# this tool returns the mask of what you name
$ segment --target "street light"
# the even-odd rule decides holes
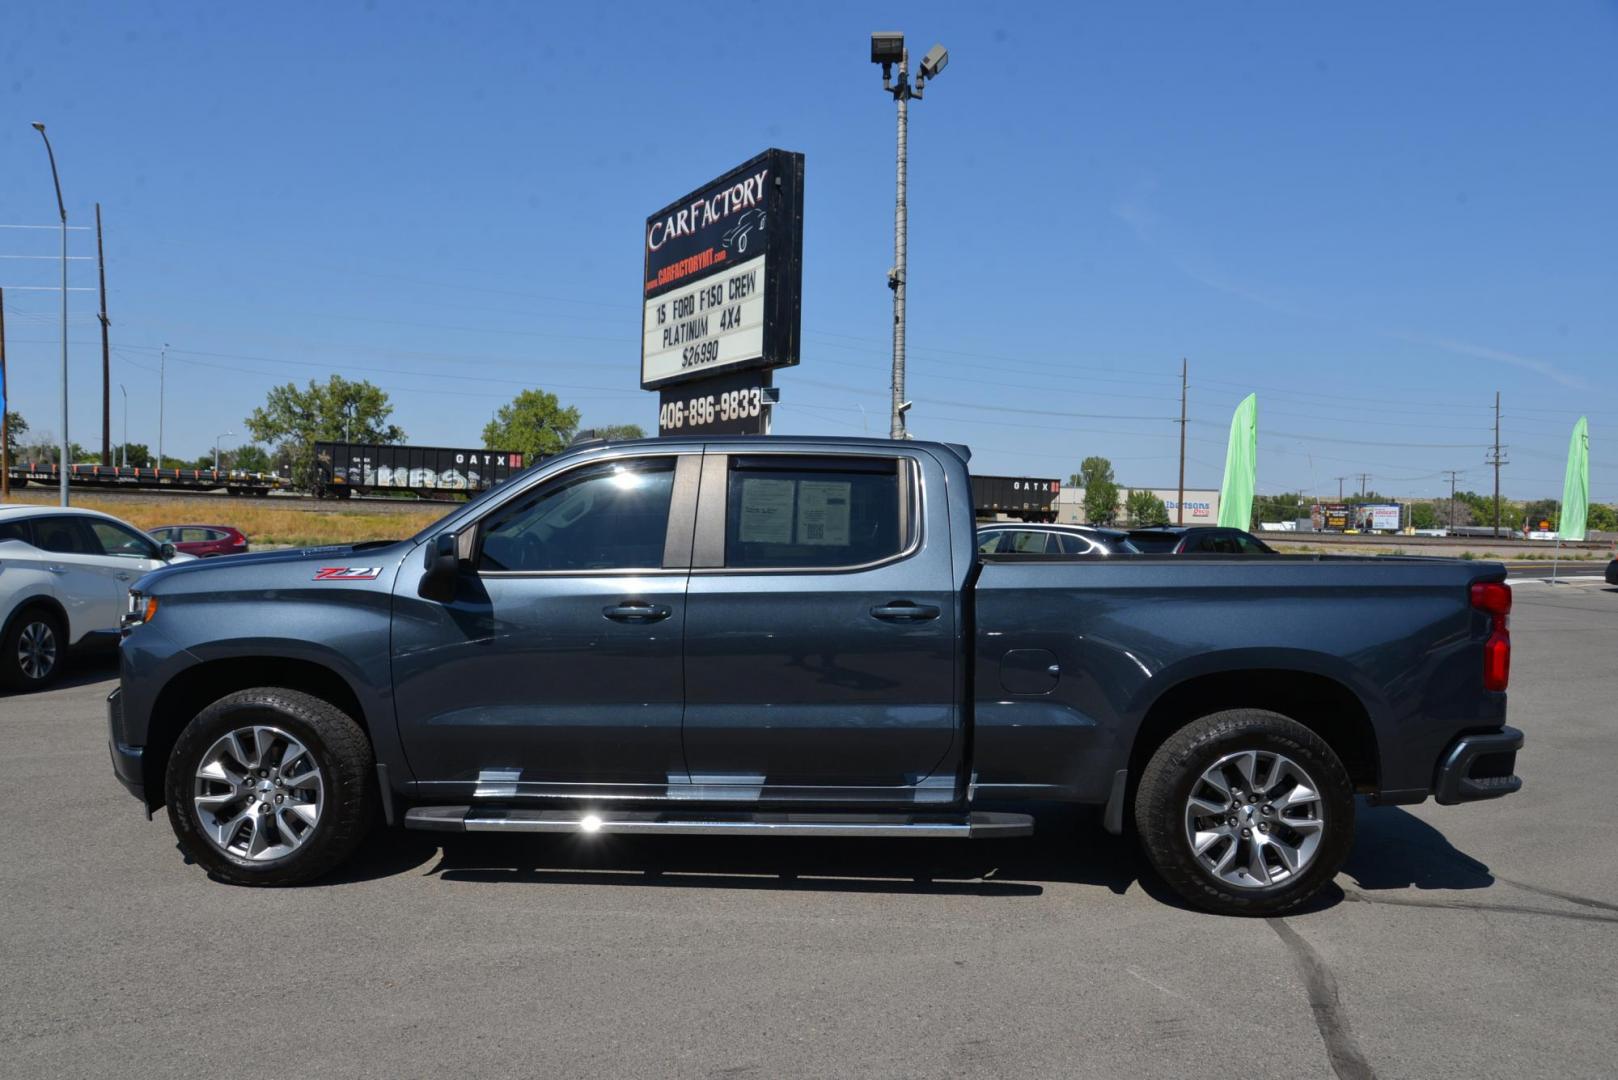
[[[128,410],[127,391],[124,384],[119,384],[123,399],[123,433],[121,451],[121,467],[127,468],[128,428]]]
[[[214,462],[214,471],[217,473],[220,467],[220,440],[225,437],[232,437],[236,434],[232,431],[216,435]]]
[[[907,268],[907,140],[909,99],[922,99],[925,82],[938,76],[948,64],[948,54],[942,45],[935,45],[921,61],[915,83],[911,84],[908,77],[908,55],[902,32],[876,32],[871,35],[871,61],[883,68],[883,89],[894,97],[897,107],[896,193],[894,263],[888,274],[888,284],[894,295],[890,438],[907,439],[904,415],[909,403],[905,399],[905,333]],[[893,81],[892,68],[898,64],[898,82]]]
[[[53,151],[43,123],[35,121],[31,126],[40,133],[46,147],[58,201],[61,224],[61,271],[62,275],[61,296],[61,432],[59,463],[59,499],[62,506],[69,506],[68,471],[68,301],[68,233],[67,217]]]

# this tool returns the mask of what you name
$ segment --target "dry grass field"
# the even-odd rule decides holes
[[[313,504],[289,499],[286,506],[275,505],[280,500],[248,499],[200,495],[192,498],[160,495],[142,497],[121,494],[113,497],[74,493],[73,506],[104,511],[143,529],[180,524],[228,525],[245,532],[253,548],[289,546],[299,547],[408,537],[462,504],[403,504],[409,509],[377,508],[377,504]],[[14,491],[11,502],[55,505],[55,491]]]

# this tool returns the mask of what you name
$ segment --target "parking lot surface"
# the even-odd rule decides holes
[[[1336,886],[1308,912],[1281,920],[1224,919],[1183,909],[1151,878],[1129,842],[1108,837],[1089,816],[1052,812],[1033,839],[995,842],[533,837],[492,839],[383,834],[338,878],[303,888],[255,891],[216,884],[180,857],[165,819],[148,822],[110,774],[102,702],[115,677],[111,663],[87,660],[59,689],[0,703],[0,1075],[98,1077],[718,1076],[1594,1077],[1618,1074],[1618,627],[1618,590],[1590,583],[1516,587],[1511,722],[1527,731],[1521,795],[1466,807],[1361,808],[1359,842]]]

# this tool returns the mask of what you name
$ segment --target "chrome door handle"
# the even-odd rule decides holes
[[[640,603],[626,603],[606,606],[602,610],[603,616],[608,619],[622,622],[645,623],[660,621],[669,617],[673,611],[669,606]]]
[[[126,572],[120,572],[115,575],[117,580],[122,581],[127,581],[131,580],[132,575]]]
[[[920,605],[904,601],[897,601],[886,605],[873,607],[870,612],[873,617],[886,621],[907,622],[929,621],[940,616],[940,609],[933,605]]]
[[[67,573],[66,568],[62,566],[53,564],[46,567],[48,572],[59,575]]]

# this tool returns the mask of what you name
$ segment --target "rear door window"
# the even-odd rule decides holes
[[[34,519],[34,544],[43,551],[60,554],[100,555],[102,550],[94,537],[78,518],[65,515],[55,515]]]
[[[0,523],[0,542],[15,540],[30,544],[33,543],[30,521],[25,520]]]
[[[993,553],[997,551],[1005,534],[999,530],[990,532],[979,532],[978,537],[978,553],[983,554]]]
[[[896,556],[908,545],[912,509],[901,496],[903,460],[895,458],[818,455],[740,455],[730,458],[726,505],[725,566],[743,569],[784,568],[836,569],[871,564]]]
[[[1029,530],[1017,530],[1009,533],[1010,543],[1005,550],[1021,554],[1029,554],[1060,553],[1054,542],[1054,538],[1050,534]]]
[[[1236,535],[1235,540],[1241,554],[1265,554],[1270,553],[1270,549],[1261,542],[1250,536]]]
[[[1101,548],[1084,537],[1070,534],[1062,534],[1058,538],[1062,553],[1070,555],[1087,555],[1099,552]]]

